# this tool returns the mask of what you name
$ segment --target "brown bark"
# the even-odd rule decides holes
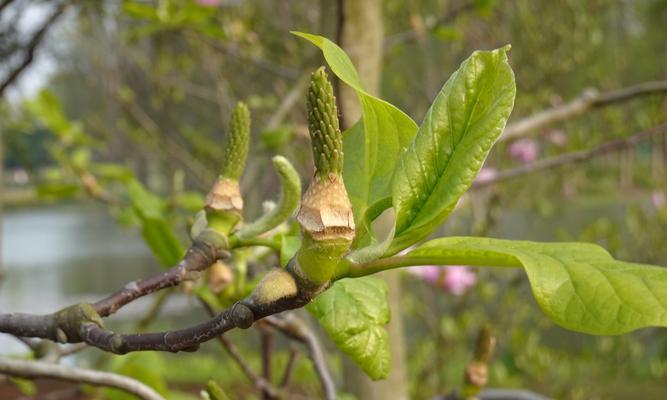
[[[381,0],[339,0],[340,11],[339,42],[352,60],[358,71],[361,79],[369,93],[377,94],[379,91],[381,72],[383,37],[382,4]],[[352,393],[361,399],[370,399],[387,400],[408,398],[405,374],[405,356],[403,326],[400,305],[400,276],[397,271],[380,274],[389,286],[389,302],[393,316],[388,327],[392,359],[390,376],[385,380],[373,382],[357,367],[350,362],[344,363],[344,391]],[[344,128],[351,126],[360,118],[361,112],[356,93],[348,87],[341,84],[338,88],[339,103],[342,115],[341,121]]]

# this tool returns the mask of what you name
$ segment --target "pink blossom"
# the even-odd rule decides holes
[[[209,7],[216,7],[220,5],[223,1],[224,0],[196,0],[197,4],[202,6]]]
[[[525,164],[530,163],[536,160],[538,156],[539,152],[539,145],[537,141],[533,139],[522,139],[515,142],[510,146],[509,151],[510,156],[520,161]]]
[[[498,172],[495,168],[487,167],[483,167],[479,172],[475,180],[480,183],[492,180],[497,176]]]
[[[476,274],[467,267],[465,266],[452,266],[445,268],[445,275],[443,285],[445,290],[457,296],[463,295],[466,291],[476,283]]]
[[[652,202],[653,204],[656,209],[662,209],[667,204],[667,200],[664,192],[655,190],[652,194]]]
[[[435,286],[439,285],[440,278],[442,270],[442,267],[430,265],[428,266],[417,266],[408,268],[408,272],[413,275],[422,279],[428,283]]]
[[[567,142],[567,137],[565,133],[563,131],[555,129],[553,129],[548,131],[545,135],[546,139],[551,143],[559,147],[563,147]]]
[[[429,266],[417,266],[409,268],[408,272],[424,281],[432,286],[440,288],[456,296],[460,296],[476,283],[476,274],[465,266],[437,266],[431,265]]]

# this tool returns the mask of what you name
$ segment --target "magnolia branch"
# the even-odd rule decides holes
[[[122,337],[111,335],[112,343],[88,341],[95,340],[109,339],[108,331],[103,331],[101,318],[112,314],[125,305],[139,298],[159,290],[177,285],[187,280],[193,279],[202,271],[206,269],[216,261],[228,257],[228,252],[219,247],[203,241],[196,241],[178,265],[167,271],[151,277],[131,282],[112,294],[94,304],[76,304],[52,314],[40,315],[17,313],[0,314],[0,332],[8,333],[20,337],[34,337],[48,339],[63,343],[75,343],[84,342],[108,350],[116,348],[113,344],[118,340],[122,341]],[[131,337],[138,336],[143,339],[138,342],[145,346],[145,338],[140,335],[130,335]],[[130,346],[135,342],[130,338]],[[99,329],[108,334],[103,335]]]
[[[76,304],[52,314],[38,315],[18,313],[0,314],[0,331],[21,337],[34,337],[48,339],[62,343],[78,343],[83,342],[109,352],[117,354],[146,350],[175,352],[196,350],[201,343],[211,340],[234,328],[247,329],[256,321],[270,315],[302,307],[312,300],[315,295],[310,284],[288,266],[286,272],[295,283],[295,291],[268,300],[251,296],[237,303],[207,321],[185,329],[152,333],[130,334],[119,334],[104,328],[101,316],[109,315],[124,305],[140,297],[157,290],[180,283],[192,273],[206,268],[224,255],[201,254],[191,249],[183,260],[196,260],[185,262],[165,273],[127,285],[122,289],[95,304]],[[202,248],[212,251],[213,247],[207,246]]]
[[[146,385],[138,381],[128,377],[112,373],[84,369],[37,361],[9,360],[11,359],[0,358],[0,373],[16,377],[27,378],[31,379],[38,378],[46,378],[115,388],[137,396],[142,399],[147,400],[164,400],[162,396]]]
[[[643,83],[617,90],[605,92],[599,92],[594,89],[585,90],[579,97],[565,104],[542,111],[521,120],[508,124],[504,132],[498,141],[512,140],[528,135],[539,128],[580,115],[591,109],[603,107],[630,100],[638,97],[667,93],[667,81],[653,81]]]
[[[95,310],[101,317],[105,317],[114,313],[120,308],[138,298],[168,287],[176,286],[185,281],[194,279],[201,272],[217,261],[228,257],[229,253],[205,242],[200,241],[195,243],[188,251],[180,263],[168,271],[148,278],[135,281],[129,283],[119,290],[94,304]]]
[[[650,138],[653,136],[667,133],[667,122],[655,127],[635,134],[627,138],[607,142],[588,150],[577,151],[549,158],[544,159],[528,164],[500,172],[492,178],[487,180],[476,181],[472,186],[474,188],[484,187],[499,182],[511,179],[528,174],[569,164],[583,162],[602,155],[618,151],[635,146],[641,142]]]

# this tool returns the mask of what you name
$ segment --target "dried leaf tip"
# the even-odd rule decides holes
[[[307,97],[307,104],[310,138],[311,138],[316,174],[322,177],[332,173],[341,175],[343,170],[343,151],[342,136],[339,125],[338,112],[332,86],[329,81],[324,67],[320,67],[312,74]]]

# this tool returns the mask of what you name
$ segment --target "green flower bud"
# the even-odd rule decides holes
[[[226,145],[224,150],[221,176],[235,181],[239,180],[244,170],[249,148],[250,124],[250,115],[249,110],[246,104],[242,102],[238,102],[233,111],[230,123],[230,127]]]
[[[240,193],[239,180],[243,172],[248,153],[250,129],[250,116],[248,108],[244,103],[239,102],[234,109],[231,118],[229,135],[224,150],[221,175],[208,193],[205,206],[206,216],[208,227],[226,235],[240,222],[243,206],[243,200]]]
[[[332,279],[336,266],[342,257],[349,249],[355,234],[354,218],[350,201],[342,178],[343,166],[342,140],[332,86],[327,79],[324,68],[320,68],[312,76],[308,94],[308,103],[309,125],[316,171],[312,182],[303,196],[297,218],[301,226],[303,241],[300,249],[292,263],[296,273],[314,286],[323,286]]]
[[[324,66],[320,68],[312,74],[308,92],[307,105],[310,134],[315,165],[317,174],[323,177],[331,173],[342,174],[343,168],[343,150],[342,137],[339,126],[338,112],[332,86],[328,79]]]

